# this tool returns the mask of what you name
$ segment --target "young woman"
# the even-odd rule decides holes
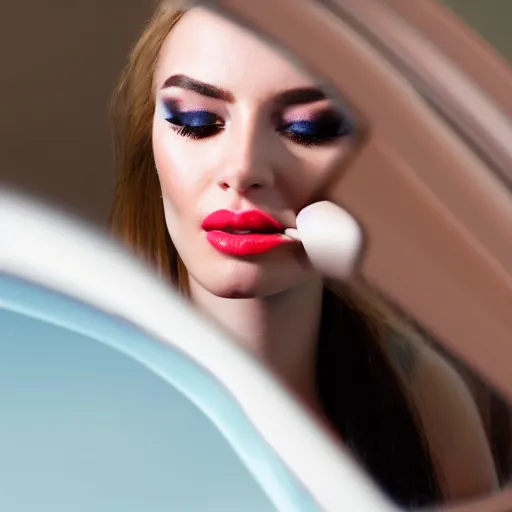
[[[166,1],[157,10],[132,52],[115,96],[118,177],[111,223],[116,234],[171,282],[199,308],[219,322],[277,374],[290,389],[345,443],[392,499],[407,508],[489,492],[496,485],[494,467],[477,409],[457,374],[425,345],[393,334],[389,319],[352,292],[336,293],[308,263],[300,244],[282,234],[285,228],[295,226],[295,214],[312,200],[311,194],[337,161],[347,155],[355,129],[347,115],[308,75],[249,32],[207,10]]]

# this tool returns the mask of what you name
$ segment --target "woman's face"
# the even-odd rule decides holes
[[[224,297],[263,297],[286,291],[310,279],[319,279],[308,265],[300,245],[282,234],[283,228],[294,227],[297,212],[312,200],[311,195],[323,181],[335,162],[348,150],[352,128],[343,112],[333,104],[307,75],[250,33],[217,15],[200,8],[195,8],[185,14],[169,34],[162,47],[155,73],[156,105],[153,124],[153,151],[161,185],[168,231],[193,283],[216,295]]]

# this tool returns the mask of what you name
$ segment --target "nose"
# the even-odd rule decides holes
[[[227,142],[226,152],[226,156],[223,167],[218,177],[218,185],[224,190],[232,190],[242,194],[257,190],[272,188],[275,182],[275,165],[272,161],[271,141],[265,141],[261,135],[257,137],[255,133],[250,134],[246,133],[233,138]]]

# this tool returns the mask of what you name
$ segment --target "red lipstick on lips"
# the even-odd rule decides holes
[[[234,256],[245,256],[261,254],[269,251],[279,246],[293,241],[283,235],[285,227],[269,215],[259,210],[234,211],[224,210],[219,210],[207,216],[202,223],[202,227],[207,233],[207,239],[214,248],[223,253]]]

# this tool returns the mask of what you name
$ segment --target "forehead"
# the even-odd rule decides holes
[[[269,44],[263,41],[249,31],[224,18],[217,14],[202,8],[193,8],[184,15],[171,31],[164,42],[159,57],[155,74],[155,80],[158,87],[171,74],[186,74],[196,79],[231,90],[235,96],[256,93],[269,93],[289,88],[313,86],[313,80],[305,73]]]

